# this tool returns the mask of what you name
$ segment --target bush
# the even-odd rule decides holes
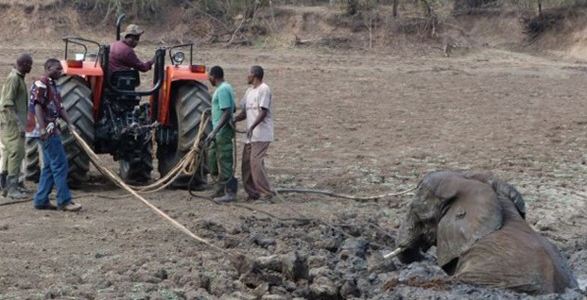
[[[64,0],[64,3],[71,2],[76,9],[87,11],[91,11],[104,16],[103,21],[109,21],[121,13],[125,13],[130,17],[134,17],[147,18],[155,16],[160,12],[165,1],[163,0]]]

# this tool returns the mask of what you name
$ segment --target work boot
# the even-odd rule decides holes
[[[59,211],[60,210],[68,212],[74,212],[78,211],[82,209],[82,206],[79,204],[72,202],[70,202],[64,206],[59,207]]]
[[[24,199],[28,197],[28,195],[24,193],[21,192],[18,188],[18,178],[15,176],[8,176],[7,179],[7,188],[5,189],[7,193],[6,197],[14,199]]]
[[[236,195],[235,193],[227,192],[226,194],[221,197],[219,197],[213,198],[213,201],[224,203],[232,202],[236,200]]]

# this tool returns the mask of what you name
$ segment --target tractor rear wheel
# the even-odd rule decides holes
[[[62,98],[62,103],[68,114],[72,122],[76,127],[78,132],[87,143],[92,146],[94,142],[94,123],[92,93],[85,81],[81,78],[76,76],[64,76],[56,81]],[[90,160],[81,147],[77,143],[69,130],[62,130],[62,141],[68,158],[69,166],[69,180],[74,186],[82,183],[88,180],[88,175]]]
[[[158,163],[158,169],[161,176],[165,176],[181,159],[192,147],[198,133],[200,122],[205,110],[209,109],[211,105],[211,98],[206,86],[200,83],[194,83],[190,82],[177,86],[172,93],[172,106],[170,110],[171,127],[177,128],[177,142],[170,145],[158,145],[157,153]],[[206,183],[206,174],[202,178],[200,170],[205,169],[205,161],[202,161],[198,169],[198,174],[195,173],[194,184],[202,184]],[[187,188],[190,178],[189,176],[181,176],[173,183],[172,187],[179,188]],[[206,134],[211,131],[210,125],[206,129]]]
[[[28,138],[28,136],[25,140],[25,164],[23,168],[23,172],[26,180],[38,183],[40,176],[40,171],[43,165],[42,160],[41,150],[38,138]]]

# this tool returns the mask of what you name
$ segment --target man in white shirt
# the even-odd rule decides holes
[[[263,82],[264,71],[262,67],[258,66],[252,66],[248,76],[248,82],[251,86],[246,92],[241,102],[241,113],[234,119],[238,122],[246,119],[247,131],[242,159],[242,178],[245,190],[248,195],[247,200],[254,200],[258,199],[269,200],[275,195],[271,188],[264,165],[264,161],[269,145],[273,140],[272,99],[271,91],[268,85]]]

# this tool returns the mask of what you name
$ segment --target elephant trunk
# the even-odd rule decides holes
[[[397,256],[402,263],[408,264],[412,262],[422,260],[423,256],[420,252],[421,248],[425,247],[422,232],[422,227],[416,215],[410,211],[407,216],[405,221],[402,222],[398,236],[399,243],[398,244],[398,249],[401,249]]]

